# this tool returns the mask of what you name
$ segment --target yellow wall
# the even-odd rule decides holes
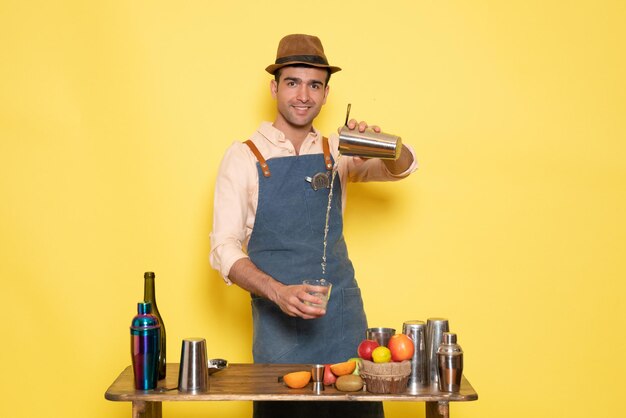
[[[624,386],[625,321],[626,163],[624,28],[624,1],[336,1],[305,2],[111,1],[100,2],[3,0],[0,5],[0,313],[3,325],[0,340],[0,417],[128,417],[130,405],[104,401],[104,390],[130,361],[128,327],[142,293],[142,273],[156,271],[158,302],[167,325],[169,361],[178,362],[182,337],[206,336],[210,355],[236,362],[251,362],[249,297],[240,289],[225,287],[207,262],[214,181],[222,152],[232,141],[245,139],[261,120],[274,117],[264,67],[273,60],[278,39],[289,32],[318,33],[332,62],[345,70],[331,79],[331,96],[317,126],[328,133],[343,122],[346,103],[352,102],[352,114],[400,135],[418,152],[422,169],[403,183],[356,185],[349,194],[346,234],[372,325],[401,327],[403,320],[447,316],[465,351],[466,373],[481,397],[478,402],[452,405],[453,417],[615,417]],[[249,416],[249,403],[164,405],[166,417]],[[388,403],[388,417],[423,416],[422,408],[414,404]]]

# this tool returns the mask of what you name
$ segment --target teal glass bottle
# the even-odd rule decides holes
[[[150,302],[152,309],[152,314],[158,318],[160,325],[160,346],[159,357],[158,376],[159,380],[166,378],[166,332],[164,322],[157,306],[155,291],[155,272],[144,272],[144,302]]]

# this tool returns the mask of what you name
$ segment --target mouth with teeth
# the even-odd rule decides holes
[[[296,105],[292,105],[292,106],[296,111],[301,112],[306,112],[312,107],[310,106]]]

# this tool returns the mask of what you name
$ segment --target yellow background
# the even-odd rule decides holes
[[[619,415],[626,373],[625,354],[626,125],[624,1],[324,1],[300,3],[291,1],[49,1],[0,1],[0,355],[0,417],[128,417],[131,405],[104,401],[104,391],[130,361],[128,327],[142,293],[143,271],[156,271],[158,303],[167,325],[169,361],[178,362],[182,337],[206,337],[210,357],[223,357],[232,362],[251,362],[250,296],[236,287],[226,287],[208,263],[214,181],[223,150],[233,141],[246,139],[261,120],[274,118],[265,66],[273,61],[278,39],[289,32],[315,33],[322,38],[330,61],[345,70],[332,77],[330,99],[316,125],[328,134],[342,124],[347,103],[352,103],[352,116],[382,125],[415,147],[422,168],[402,183],[354,185],[349,194],[345,233],[372,325],[401,328],[403,320],[447,316],[465,352],[465,372],[481,397],[477,402],[452,405],[452,417],[603,417]],[[249,416],[250,403],[165,404],[166,417]],[[420,404],[386,403],[387,417],[424,416]]]

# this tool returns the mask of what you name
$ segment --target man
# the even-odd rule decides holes
[[[270,84],[271,95],[276,100],[278,112],[273,123],[264,122],[248,141],[231,145],[223,158],[216,183],[213,231],[211,235],[211,263],[229,284],[234,283],[252,294],[254,362],[262,363],[337,363],[354,356],[359,343],[364,337],[367,324],[360,293],[343,237],[342,217],[348,181],[384,181],[404,178],[416,169],[413,152],[404,145],[398,160],[363,159],[338,155],[338,139],[336,134],[327,140],[312,125],[328,97],[330,75],[342,69],[328,64],[321,42],[314,36],[297,34],[284,37],[279,44],[275,63],[265,69],[275,77]],[[337,415],[382,416],[381,403],[351,402],[288,403],[256,402],[254,416],[309,416],[303,409],[309,408],[311,416]],[[302,284],[303,279],[322,278],[323,239],[330,188],[312,181],[313,177],[330,179],[336,161],[338,175],[334,183],[327,240],[325,278],[333,284],[332,295],[326,309],[317,306],[323,301],[308,293],[318,289]],[[368,127],[367,123],[349,120],[348,127],[362,132]]]

